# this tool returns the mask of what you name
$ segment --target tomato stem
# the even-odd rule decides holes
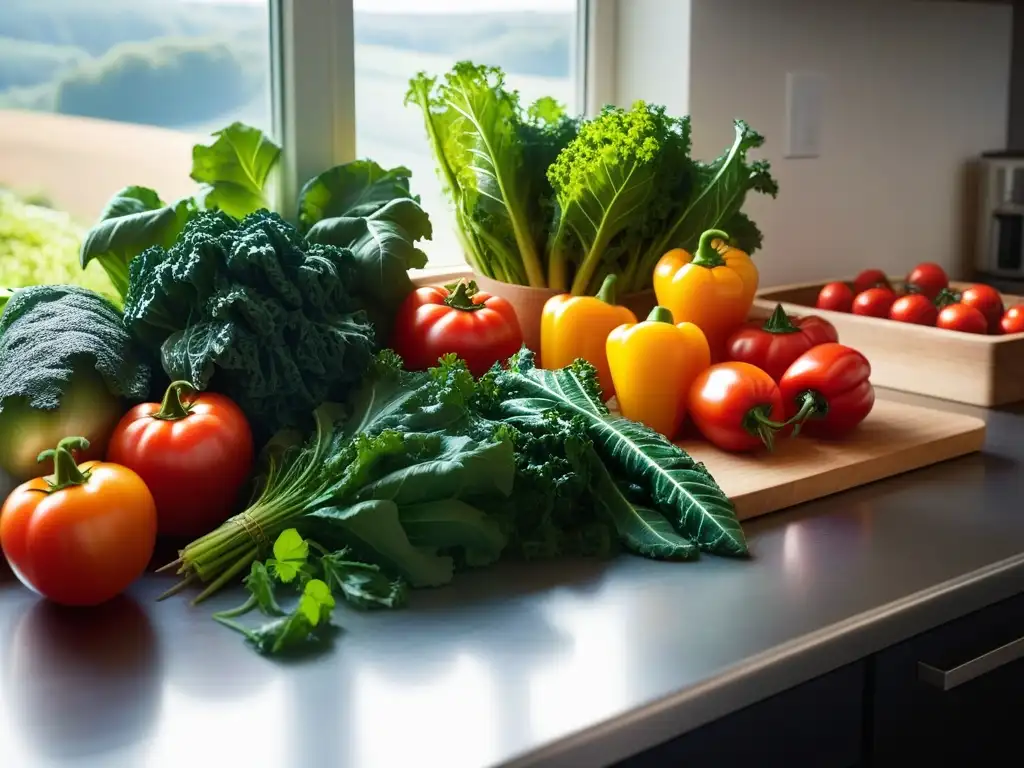
[[[664,307],[659,306],[655,306],[646,319],[647,322],[661,322],[670,324],[674,324],[674,319],[670,310]]]
[[[936,296],[932,303],[938,308],[941,309],[950,305],[960,303],[962,296],[957,292],[947,288],[943,288]]]
[[[90,471],[82,471],[78,466],[72,453],[73,450],[86,451],[90,445],[88,440],[82,437],[66,437],[59,442],[57,448],[43,451],[37,456],[37,461],[41,463],[52,459],[54,466],[54,481],[48,481],[48,492],[53,493],[72,486],[83,485],[89,480]]]
[[[617,276],[614,274],[608,274],[605,278],[596,297],[600,300],[610,305],[615,305]]]
[[[764,331],[774,334],[782,334],[795,333],[801,330],[791,322],[780,302],[771,315],[762,327]]]
[[[807,390],[799,395],[797,399],[800,401],[800,407],[796,413],[789,419],[785,423],[786,425],[795,424],[793,434],[794,437],[798,434],[803,424],[810,418],[817,416],[824,416],[827,412],[828,408],[827,403],[819,394],[811,390]]]
[[[165,393],[159,411],[153,414],[153,418],[164,421],[179,421],[188,417],[191,410],[191,403],[185,403],[182,399],[182,392],[193,395],[198,391],[189,381],[179,380],[170,384]]]
[[[478,291],[474,280],[467,284],[465,280],[461,280],[455,284],[454,288],[444,300],[445,305],[457,310],[466,311],[477,311],[485,308],[483,303],[477,304],[473,302],[472,298]]]
[[[764,404],[753,407],[745,416],[743,426],[749,432],[759,437],[769,451],[773,450],[775,434],[786,426],[787,422],[779,422],[770,418],[771,404]]]
[[[691,263],[695,265],[710,268],[724,266],[726,262],[717,249],[712,246],[712,240],[719,239],[727,243],[729,239],[729,235],[721,230],[711,229],[706,231],[701,235],[697,249],[693,259]]]

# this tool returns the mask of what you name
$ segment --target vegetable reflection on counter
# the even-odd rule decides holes
[[[281,535],[290,529],[313,543],[330,568],[344,574],[349,588],[334,588],[338,574],[306,569],[340,599],[360,606],[400,604],[401,588],[446,585],[458,570],[491,564],[503,556],[533,559],[568,554],[606,555],[619,546],[652,558],[690,560],[703,551],[726,556],[746,556],[748,547],[731,503],[703,466],[654,430],[610,413],[602,401],[594,368],[581,360],[555,372],[534,367],[533,353],[526,349],[476,381],[463,362],[451,354],[428,372],[407,372],[391,350],[378,355],[363,390],[344,408],[327,404],[316,410],[316,435],[280,434],[264,451],[260,494],[247,509],[211,533],[186,546],[174,565],[184,578],[169,594],[197,582],[206,583],[197,603],[245,573],[257,607],[266,605],[263,570],[281,571]],[[329,609],[322,587],[304,585],[301,626],[309,634]],[[277,540],[274,562],[260,562]],[[249,637],[260,648],[279,642]]]
[[[761,246],[761,232],[741,211],[748,191],[776,195],[777,185],[766,162],[748,162],[747,153],[763,144],[764,138],[737,120],[733,145],[712,163],[691,160],[690,118],[669,116],[664,108],[638,101],[629,109],[607,106],[593,119],[571,118],[553,98],[542,98],[526,108],[506,83],[502,69],[461,61],[440,79],[421,73],[411,81],[406,102],[419,108],[442,183],[453,204],[456,228],[467,261],[477,273],[500,281],[593,296],[608,274],[617,274],[622,294],[649,289],[655,264],[671,247],[694,249],[702,231],[720,226],[732,233],[738,246],[749,254]]]

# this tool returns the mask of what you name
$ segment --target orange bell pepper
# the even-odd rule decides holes
[[[725,341],[731,333],[747,319],[758,285],[758,272],[750,257],[744,252],[728,245],[728,235],[720,230],[708,230],[702,234],[696,252],[692,257],[683,249],[672,249],[660,259],[654,271],[653,284],[658,303],[670,310],[675,322],[690,322],[698,326],[704,333],[716,359],[721,357]]]
[[[685,419],[688,393],[696,377],[710,366],[710,349],[701,329],[689,322],[674,324],[667,308],[656,306],[644,322],[622,325],[613,330],[607,340],[607,355],[621,413],[627,418],[641,422],[671,439],[677,437]]]
[[[606,339],[612,330],[620,325],[638,322],[635,314],[627,308],[615,304],[615,275],[608,275],[596,297],[559,294],[549,299],[544,305],[541,322],[541,363],[544,368],[553,369],[565,367],[578,358],[584,358],[597,369],[600,385],[606,401],[615,394],[606,353]]]

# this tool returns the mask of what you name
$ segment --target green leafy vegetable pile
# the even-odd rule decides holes
[[[361,381],[373,352],[373,330],[357,307],[351,290],[358,263],[350,250],[327,245],[305,245],[296,230],[277,215],[263,209],[238,221],[221,212],[202,212],[191,218],[171,248],[151,247],[131,261],[123,322],[144,347],[161,360],[164,371],[173,380],[187,380],[203,390],[215,381],[217,390],[229,396],[266,435],[302,423],[316,406],[329,399],[344,402]]]
[[[741,211],[748,191],[777,195],[777,185],[766,162],[748,162],[747,153],[763,144],[764,138],[737,120],[733,145],[711,164],[690,159],[690,119],[669,117],[663,108],[638,101],[629,110],[608,106],[593,120],[572,119],[549,97],[523,109],[517,92],[508,89],[501,69],[460,62],[441,81],[421,73],[411,81],[406,101],[420,107],[440,179],[453,203],[456,226],[467,260],[476,271],[499,281],[594,294],[607,274],[619,275],[619,289],[626,293],[650,288],[654,265],[665,252],[677,246],[693,251],[703,230],[719,228],[730,232],[736,245],[750,253],[761,246],[761,233]]]
[[[594,368],[581,360],[558,372],[536,369],[531,351],[523,349],[504,369],[497,367],[476,381],[461,360],[450,356],[428,372],[408,373],[391,351],[379,353],[361,390],[343,407],[326,404],[316,410],[317,434],[306,440],[293,433],[280,433],[266,448],[258,495],[247,509],[211,533],[187,546],[174,564],[184,578],[172,592],[199,581],[207,584],[197,603],[248,569],[249,607],[267,606],[264,571],[281,573],[285,531],[314,542],[322,560],[306,569],[310,578],[320,575],[335,597],[362,607],[399,605],[404,588],[447,584],[457,570],[487,565],[504,556],[534,558],[569,553],[604,555],[620,544],[647,557],[690,560],[703,551],[726,556],[745,556],[748,548],[731,503],[706,470],[676,446],[644,426],[611,414],[601,401]],[[325,615],[312,610],[327,603],[304,593],[299,608],[302,631],[285,630],[282,622],[268,635],[241,628],[260,650],[273,650],[308,641]],[[347,586],[340,586],[335,572],[344,573]]]

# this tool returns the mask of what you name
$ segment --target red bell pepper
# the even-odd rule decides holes
[[[872,409],[875,398],[874,389],[869,380],[871,371],[869,361],[859,352],[847,346],[830,342],[813,347],[798,358],[786,371],[779,383],[789,422],[796,424],[796,429],[818,437],[839,437],[851,431],[865,419]]]
[[[808,316],[798,319],[789,319],[780,303],[766,323],[755,322],[747,323],[734,332],[727,342],[726,347],[728,360],[752,364],[768,373],[774,381],[778,382],[789,367],[801,354],[820,344],[839,341],[837,331],[831,323],[817,316]]]

